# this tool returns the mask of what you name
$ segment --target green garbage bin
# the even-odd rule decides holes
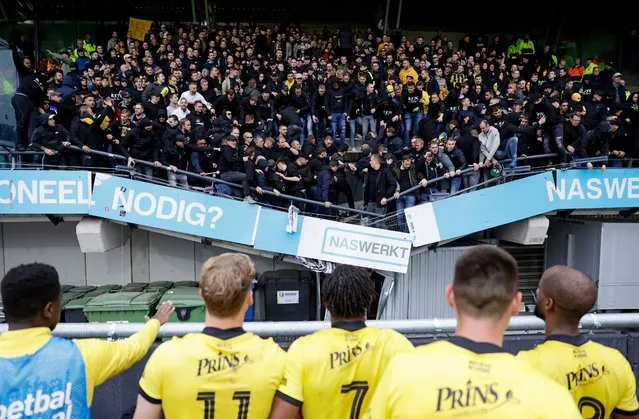
[[[64,309],[67,303],[75,299],[80,298],[84,296],[89,292],[94,291],[97,287],[75,287],[62,294],[62,309]]]
[[[121,290],[124,292],[140,292],[144,290],[148,287],[149,283],[129,283],[124,286]]]
[[[94,290],[98,288],[95,286],[75,286],[68,291],[71,292],[82,292],[86,293]]]
[[[179,281],[174,283],[174,288],[183,287],[199,287],[199,283],[196,281]]]
[[[61,293],[64,293],[75,287],[72,285],[61,285]]]
[[[144,322],[145,315],[152,315],[155,311],[158,302],[163,294],[157,292],[153,293],[149,292],[117,292],[115,293],[107,293],[96,297],[87,303],[83,310],[89,322],[112,322],[116,321],[129,322]]]
[[[98,291],[109,292],[113,292],[118,291],[122,289],[122,285],[114,284],[108,284],[100,286],[95,290]]]
[[[97,290],[89,293],[79,298],[74,299],[66,303],[62,311],[61,320],[62,323],[87,323],[88,321],[86,316],[83,311],[87,303],[97,296],[96,294]]]
[[[63,307],[61,321],[65,323],[84,323],[88,322],[83,310],[86,304],[95,297],[111,292],[117,291],[123,287],[120,285],[108,284],[100,286],[93,290],[88,292],[80,297],[68,301]]]
[[[157,282],[151,282],[145,290],[145,292],[165,292],[170,289],[174,287],[174,283],[170,281],[159,281]]]
[[[168,300],[172,302],[175,308],[175,312],[171,316],[169,320],[171,322],[204,322],[205,318],[205,304],[199,295],[199,288],[191,287],[179,287],[168,290],[162,297],[159,303],[159,305]]]

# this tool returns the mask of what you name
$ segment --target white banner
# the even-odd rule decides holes
[[[403,273],[406,273],[412,244],[408,234],[369,227],[341,223],[308,217],[304,217],[297,256],[300,256],[339,263]]]

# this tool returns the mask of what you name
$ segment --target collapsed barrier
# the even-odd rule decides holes
[[[196,180],[207,182],[211,185],[219,184],[238,189],[243,187],[239,184],[228,182],[218,178],[205,176],[179,169],[174,172]],[[3,144],[4,150],[0,150],[0,156],[5,155],[11,159],[11,169],[15,169],[17,160],[24,156],[44,155],[44,152],[31,150],[21,151],[9,148],[9,144]],[[324,202],[283,194],[279,194],[263,189],[263,194],[288,200],[292,202],[296,202],[323,207]],[[428,180],[425,186],[419,184],[400,193],[400,197],[414,192],[420,189],[425,189],[440,182],[451,179],[450,175],[446,174],[436,178]],[[356,214],[376,219],[380,218],[379,214],[340,205],[333,204],[330,208],[352,214]],[[608,163],[608,156],[592,157],[580,159],[573,159],[567,166],[573,168],[582,166],[588,163]],[[558,157],[558,153],[547,153],[533,156],[521,156],[516,159],[518,163],[527,163],[531,161],[548,160]],[[92,149],[88,154],[120,161],[127,162],[127,157],[120,155]],[[531,171],[531,166],[526,165],[512,169],[508,169],[505,174],[509,176],[524,176]],[[137,164],[166,171],[172,171],[168,166],[157,166],[152,162],[139,159],[132,159]],[[469,166],[454,177],[459,177],[469,174],[475,170]],[[79,147],[70,144],[69,149],[81,153],[86,153]],[[507,158],[499,161],[501,165],[511,160]],[[474,189],[483,185],[478,185],[466,189],[462,192]],[[390,217],[387,213],[386,217],[381,217],[384,221]],[[395,200],[394,196],[386,201],[391,202]],[[257,189],[250,187],[254,193]]]
[[[143,325],[139,323],[97,323],[93,324],[79,323],[63,323],[58,325],[54,331],[54,335],[69,338],[125,338],[139,331]],[[418,320],[391,320],[367,321],[367,325],[376,327],[393,329],[400,333],[407,335],[449,334],[455,332],[456,320],[451,318],[443,319],[434,318]],[[263,337],[293,337],[306,335],[330,327],[330,323],[321,321],[308,321],[304,322],[247,322],[244,326],[245,330]],[[606,329],[639,329],[639,313],[589,313],[581,319],[580,326],[582,331],[592,331]],[[544,322],[536,317],[528,315],[512,317],[508,328],[509,332],[527,332],[540,331],[544,329]],[[169,323],[161,327],[158,338],[168,338],[202,331],[204,323]],[[7,324],[0,324],[0,333],[7,331]]]

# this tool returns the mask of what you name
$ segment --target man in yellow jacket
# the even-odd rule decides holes
[[[69,340],[52,336],[51,332],[60,320],[61,310],[61,290],[57,271],[51,266],[38,263],[32,263],[13,268],[5,276],[1,284],[2,299],[9,330],[0,336],[0,417],[42,417],[89,418],[94,389],[105,381],[129,368],[144,356],[154,341],[161,325],[167,322],[174,309],[170,302],[163,304],[152,319],[136,334],[127,339],[111,342],[97,339]]]
[[[406,86],[408,76],[412,76],[414,81],[418,79],[418,75],[417,73],[410,63],[408,59],[404,59],[402,62],[402,68],[399,73],[399,77],[402,84]]]

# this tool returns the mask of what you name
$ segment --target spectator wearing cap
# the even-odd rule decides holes
[[[609,142],[609,158],[608,165],[609,167],[618,168],[623,167],[623,159],[631,153],[632,145],[629,137],[627,134],[626,130],[622,125],[621,119],[615,116],[609,119],[611,134]]]
[[[48,114],[44,113],[39,115],[37,119],[40,125],[33,131],[30,142],[31,148],[43,151],[45,154],[42,163],[44,167],[53,166],[60,166],[64,167],[69,165],[69,155],[63,146],[69,143],[69,132],[61,125],[56,123],[56,116],[53,114]]]
[[[622,73],[617,72],[613,74],[611,84],[605,89],[605,93],[608,100],[608,105],[615,104],[621,104],[625,103],[629,94],[625,87],[625,82],[622,77]]]
[[[401,125],[401,103],[396,100],[395,95],[395,89],[393,84],[388,84],[386,87],[386,94],[380,101],[378,111],[380,123],[380,129],[382,129],[382,125],[394,127],[396,131]]]

